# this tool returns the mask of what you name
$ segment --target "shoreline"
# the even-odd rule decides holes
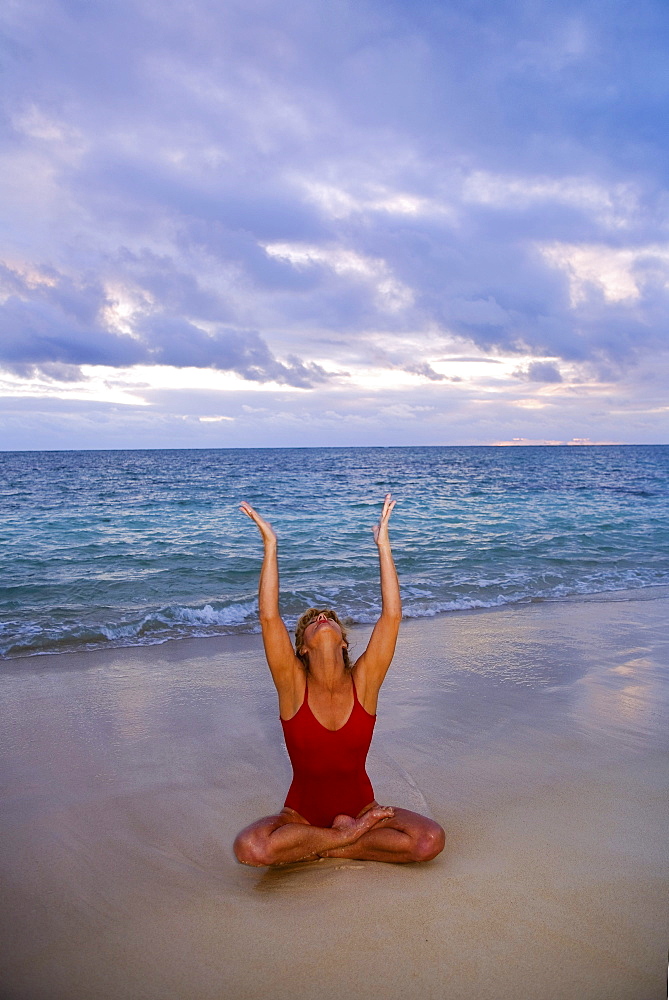
[[[660,584],[644,587],[551,597],[524,598],[518,601],[480,607],[458,608],[421,615],[403,617],[401,627],[405,628],[408,623],[428,620],[449,619],[454,616],[478,614],[501,613],[516,608],[551,605],[590,603],[607,603],[662,600],[669,597],[669,585]],[[240,631],[207,635],[173,636],[144,643],[120,643],[112,642],[108,644],[61,650],[54,649],[24,653],[8,656],[0,656],[0,675],[11,672],[11,664],[16,662],[23,663],[43,658],[75,656],[127,649],[144,650],[182,642],[251,640],[261,638],[259,625],[257,631]],[[372,631],[373,623],[353,622],[347,626],[350,633],[357,631],[365,633]]]
[[[429,864],[402,866],[328,860],[267,870],[243,868],[232,858],[231,843],[238,829],[280,807],[291,776],[259,634],[194,639],[30,658],[5,671],[5,698],[0,706],[2,757],[0,971],[7,1000],[196,1000],[339,997],[361,1000],[379,989],[391,1000],[417,995],[432,1000],[518,1000],[665,1000],[668,916],[667,811],[668,597],[658,599],[542,602],[405,620],[381,701],[368,767],[378,800],[432,814],[447,829],[447,850]],[[362,646],[369,629],[356,626],[351,639]]]

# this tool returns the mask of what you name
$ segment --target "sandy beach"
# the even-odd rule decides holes
[[[328,859],[270,870],[246,869],[235,862],[230,846],[238,829],[281,806],[291,775],[259,636],[178,641],[153,646],[5,661],[2,680],[2,808],[0,818],[2,996],[8,1000],[255,1000],[261,998],[417,997],[432,1000],[664,1000],[669,909],[666,831],[669,827],[667,622],[669,595],[649,589],[632,595],[532,604],[407,621],[382,696],[368,768],[379,801],[430,813],[448,832],[445,852],[427,865],[396,866]],[[366,629],[352,630],[353,654],[365,648]]]

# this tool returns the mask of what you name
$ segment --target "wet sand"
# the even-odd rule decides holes
[[[142,648],[33,658],[2,663],[0,862],[0,993],[4,1000],[228,1000],[397,997],[445,1000],[665,1000],[669,920],[668,805],[669,598],[660,591],[643,591],[638,599],[564,601],[404,622],[395,662],[382,693],[368,769],[379,801],[430,813],[447,831],[446,851],[429,864],[401,866],[327,859],[265,871],[237,865],[230,848],[237,829],[281,806],[291,775],[259,637],[189,640]],[[354,653],[364,648],[367,630],[353,630]]]

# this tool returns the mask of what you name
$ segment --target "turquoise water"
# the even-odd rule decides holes
[[[669,446],[594,446],[590,447],[283,449],[0,453],[0,654],[3,658],[81,648],[152,643],[172,638],[257,630],[256,586],[263,548],[256,528],[236,507],[241,499],[249,500],[273,524],[280,538],[281,609],[289,624],[309,605],[331,605],[352,622],[371,622],[379,612],[377,559],[371,531],[387,490],[398,499],[390,528],[407,617],[421,617],[451,610],[669,585]]]

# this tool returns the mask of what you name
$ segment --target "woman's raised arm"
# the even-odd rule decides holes
[[[280,694],[292,686],[296,669],[301,670],[301,664],[296,656],[287,630],[279,612],[279,576],[277,554],[277,537],[270,524],[266,521],[246,502],[242,502],[239,509],[254,521],[262,536],[264,545],[264,556],[260,575],[258,596],[260,621],[266,658],[276,686]]]
[[[387,493],[379,522],[373,527],[374,539],[377,545],[379,557],[382,611],[373,631],[366,649],[356,662],[354,672],[359,697],[375,709],[376,696],[394,655],[397,637],[402,617],[402,609],[399,584],[392,554],[388,532],[388,524],[395,502]]]

